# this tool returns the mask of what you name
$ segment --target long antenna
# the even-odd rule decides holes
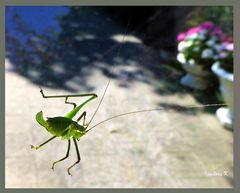
[[[160,108],[162,109],[157,109],[143,110],[126,113],[116,115],[105,120],[100,122],[89,129],[86,131],[88,131],[97,126],[109,120],[120,117],[121,116],[138,113],[145,112],[160,110],[164,110],[164,108]],[[155,19],[161,12],[162,11],[158,11],[152,16],[148,18],[148,19],[141,23],[141,25],[140,25],[130,32],[128,34],[132,35],[138,31],[142,28],[150,21]],[[104,91],[104,92],[98,105],[86,128],[87,129],[98,111],[101,105],[106,93],[111,81],[112,77],[110,77]],[[96,61],[100,61],[103,58],[110,52],[116,48],[120,47],[119,48],[117,56],[119,54],[122,43],[124,43],[124,39],[126,35],[127,31],[127,30],[126,31],[123,37],[122,42],[120,42],[116,44],[106,51],[102,56],[98,57],[98,60]],[[213,106],[217,106],[226,105],[224,104],[206,104],[208,105],[203,105],[199,107]],[[111,71],[110,76],[113,72],[115,66],[113,66]],[[128,29],[129,25],[130,22],[129,21],[126,29],[127,29]],[[191,107],[194,108],[198,108],[196,107]],[[189,108],[191,108],[190,106]]]
[[[110,51],[114,50],[114,49],[119,47],[117,55],[118,56],[120,52],[121,44],[122,43],[124,43],[124,40],[130,24],[130,20],[129,19],[126,30],[123,36],[122,42],[120,42],[113,46],[109,49],[100,57],[99,57],[97,61],[98,61],[105,57]],[[98,105],[95,111],[88,124],[86,128],[87,129],[95,116],[99,109],[105,96],[107,90],[110,84],[112,77],[110,77],[108,81],[107,86],[105,88],[104,92]],[[140,25],[133,30],[128,34],[130,34],[132,35],[138,31],[143,27],[150,21],[156,18],[160,13],[160,11],[159,11],[154,14],[154,15],[147,19]],[[111,71],[110,75],[113,74],[114,68],[115,67],[114,65]]]
[[[110,77],[104,91],[100,101],[95,111],[88,124],[87,125],[86,129],[87,129],[95,116],[98,111],[100,107],[100,105],[101,105],[106,93],[109,86],[112,78],[111,76],[113,73],[115,65],[113,65],[113,66],[110,73]],[[129,24],[130,23],[129,21],[125,32],[123,36],[122,42],[124,42],[125,37],[128,30]],[[118,56],[120,52],[120,48],[121,48],[120,46],[117,53],[117,57]],[[111,47],[110,51],[112,49]]]
[[[111,81],[111,79],[109,79],[106,87],[100,101],[94,113],[89,122],[90,123],[88,123],[86,128],[88,128],[88,127],[92,121],[96,114],[103,100],[107,90]]]
[[[127,115],[133,114],[146,112],[157,111],[168,110],[168,109],[164,107],[162,108],[157,108],[153,109],[141,110],[129,112],[116,115],[113,116],[106,119],[102,121],[101,121],[87,130],[85,131],[87,132],[100,125],[101,124],[102,124],[113,119],[121,117]],[[226,106],[226,104],[205,104],[207,105],[195,106],[189,106],[186,108],[199,108],[206,107],[221,106]]]

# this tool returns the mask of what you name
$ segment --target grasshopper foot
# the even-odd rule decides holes
[[[39,149],[39,146],[36,146],[30,145],[31,149],[35,149],[35,150]]]
[[[70,172],[70,168],[67,169],[68,175],[72,176],[72,174]]]
[[[54,167],[57,162],[53,162],[51,169],[54,171]]]
[[[43,98],[45,98],[45,96],[43,92],[42,87],[39,86],[40,90],[40,92]]]

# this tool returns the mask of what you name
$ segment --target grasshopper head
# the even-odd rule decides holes
[[[68,139],[68,140],[72,137],[78,140],[84,135],[86,134],[86,132],[83,126],[75,124],[72,124],[68,126],[68,128],[67,132],[63,135],[62,134],[62,139]]]

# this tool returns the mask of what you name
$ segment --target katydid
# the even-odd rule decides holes
[[[81,159],[79,151],[76,140],[80,140],[80,138],[88,132],[87,128],[93,119],[104,97],[108,87],[110,83],[110,79],[105,89],[104,93],[98,106],[96,110],[88,124],[87,125],[85,121],[86,115],[86,111],[83,112],[77,120],[78,121],[73,121],[73,119],[76,115],[81,109],[81,108],[89,102],[98,97],[95,93],[80,94],[70,95],[58,95],[46,96],[43,91],[41,87],[40,88],[40,94],[41,92],[43,98],[65,98],[65,103],[73,105],[73,110],[69,111],[65,116],[61,116],[49,118],[48,117],[46,121],[43,117],[43,112],[41,111],[36,114],[36,119],[38,123],[46,129],[49,133],[53,135],[54,136],[41,144],[37,146],[35,146],[31,145],[31,148],[36,150],[38,149],[52,140],[57,137],[61,137],[64,140],[68,140],[68,147],[67,151],[66,156],[52,163],[52,170],[54,170],[55,163],[56,164],[64,160],[69,156],[69,154],[71,143],[71,138],[73,141],[76,149],[77,157],[78,158],[76,162],[67,169],[68,174],[71,175],[70,170],[72,167],[79,163]],[[72,97],[91,97],[79,105],[75,103],[66,101]],[[83,117],[83,123],[82,125],[78,123]]]

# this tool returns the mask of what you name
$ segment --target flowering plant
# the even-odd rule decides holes
[[[197,26],[191,28],[185,32],[180,33],[177,37],[178,45],[178,49],[179,53],[177,57],[178,61],[182,63],[188,63],[192,65],[201,65],[203,69],[210,71],[212,64],[216,61],[218,61],[224,66],[228,65],[233,66],[232,63],[227,63],[232,61],[232,51],[233,49],[232,38],[226,36],[222,31],[220,27],[216,26],[210,21],[207,21]]]
[[[220,63],[220,67],[221,67],[225,70],[230,73],[233,73],[233,55],[234,45],[231,39],[227,40],[229,41],[225,41],[220,44],[216,45],[215,44],[216,51],[217,49],[216,61]]]

